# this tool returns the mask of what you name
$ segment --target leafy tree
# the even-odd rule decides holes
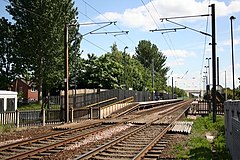
[[[78,87],[81,88],[105,88],[109,89],[118,88],[123,88],[124,82],[124,57],[123,52],[118,50],[117,45],[114,43],[111,47],[111,53],[107,53],[99,57],[98,57],[93,54],[88,54],[88,56],[87,60],[80,60],[82,61],[81,66],[82,67],[78,69]],[[144,68],[141,63],[137,60],[130,57],[130,55],[126,54],[126,80],[127,86],[128,88],[132,88],[135,90],[142,90],[144,82],[143,79]]]
[[[151,43],[151,42],[146,40],[142,40],[142,42],[141,40],[136,48],[136,53],[135,57],[138,61],[142,62],[141,63],[147,71],[151,73],[152,63],[154,63],[155,79],[155,84],[154,89],[153,89],[150,87],[147,88],[151,88],[150,90],[163,90],[164,87],[165,89],[166,83],[166,79],[167,81],[166,75],[169,70],[169,68],[164,66],[167,58],[163,53],[159,51],[156,45]],[[145,75],[144,81],[148,82],[152,83]],[[147,83],[147,86],[152,86],[148,83]]]
[[[3,17],[0,20],[0,77],[1,81],[0,85],[0,89],[7,90],[10,86],[10,84],[15,75],[15,67],[13,63],[14,56],[13,53],[13,44],[14,28],[10,22],[8,22],[8,20]]]
[[[31,79],[38,82],[39,86],[39,98],[41,101],[42,84],[47,92],[50,90],[52,86],[55,86],[62,82],[63,82],[64,61],[64,51],[63,47],[64,37],[63,35],[64,31],[64,24],[69,22],[74,19],[77,14],[76,8],[74,8],[74,3],[70,0],[64,0],[60,1],[56,0],[9,0],[10,4],[6,7],[15,22],[14,26],[16,31],[16,37],[15,35],[16,45],[16,60],[16,65],[20,68],[24,68],[27,72],[31,74]],[[70,30],[70,42],[73,38]]]
[[[227,88],[227,99],[232,99],[233,97],[233,90],[229,88]],[[226,93],[226,89],[224,89],[225,94]]]
[[[78,73],[77,84],[78,88],[99,88],[100,86],[100,80],[98,76],[99,70],[98,65],[99,67],[99,63],[98,58],[96,55],[92,54],[88,54],[88,58],[86,60],[82,59],[82,64],[80,69],[78,69]]]
[[[236,99],[240,100],[240,86],[238,86],[235,90],[235,95],[236,93],[235,97],[236,95]]]

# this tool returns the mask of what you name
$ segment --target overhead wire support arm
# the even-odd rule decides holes
[[[201,14],[203,15],[199,15],[187,16],[183,16],[175,17],[161,18],[159,19],[162,21],[165,19],[180,19],[189,18],[202,17],[207,16],[211,16],[211,14]]]
[[[105,25],[91,31],[82,35],[83,36],[85,36],[89,34],[93,34],[93,32],[97,31],[108,26],[112,24],[115,24],[116,22],[117,21],[113,22],[107,22],[109,23]]]
[[[129,31],[110,31],[108,32],[92,32],[89,34],[128,34]]]
[[[208,36],[212,37],[212,35],[208,33],[201,31],[195,29],[184,25],[180,24],[176,22],[174,22],[166,18],[165,20],[176,25],[178,25],[182,27],[184,27],[191,30],[202,34]]]
[[[183,28],[171,28],[161,29],[149,30],[150,32],[161,31],[175,31],[176,33],[176,30],[185,29],[187,28],[185,27],[181,27]]]
[[[112,23],[116,24],[118,22],[116,21],[108,22],[110,21],[106,22],[99,22],[85,23],[81,23],[78,25],[89,25],[102,24],[107,24],[111,23],[112,25]]]

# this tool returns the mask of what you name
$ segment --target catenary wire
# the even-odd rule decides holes
[[[103,16],[103,17],[109,21],[112,21],[109,19],[94,7],[88,3],[84,0],[82,0],[85,4],[86,5],[87,5],[99,14]],[[125,36],[133,43],[134,46],[135,44],[131,38],[126,34]],[[127,44],[115,36],[114,37],[125,45]],[[115,26],[120,30],[123,30],[116,24]]]

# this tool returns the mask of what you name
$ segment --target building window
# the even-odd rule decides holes
[[[7,111],[15,111],[15,99],[13,98],[7,98]]]
[[[31,92],[36,92],[36,89],[33,85],[31,88]]]

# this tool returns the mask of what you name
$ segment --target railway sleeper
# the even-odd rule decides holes
[[[128,144],[134,144],[145,145],[149,144],[150,141],[137,141],[133,140],[135,141],[131,140],[127,140],[129,141],[125,141],[121,143]]]
[[[110,157],[112,157],[113,159],[113,157],[117,159],[124,158],[132,158],[136,155],[134,154],[129,154],[131,153],[125,154],[120,155],[116,153],[115,153],[99,152],[101,153],[97,154],[98,156],[102,156],[107,157],[105,156]]]
[[[62,136],[60,137],[53,137],[50,139],[49,140],[53,141],[57,141],[66,139],[66,137]]]
[[[12,148],[7,150],[9,152],[16,152],[14,153],[19,152],[23,152],[23,149],[16,148]]]
[[[51,142],[49,141],[39,141],[36,143],[43,144],[49,144]]]
[[[121,143],[117,144],[117,146],[130,147],[142,147],[142,148],[146,145],[136,144],[128,144],[124,143]]]
[[[128,138],[131,140],[142,141],[143,140],[148,141],[146,140],[151,140],[155,137],[144,137],[144,140],[143,137],[137,136],[136,136],[134,137]]]
[[[46,146],[46,144],[36,143],[32,143],[30,147],[41,147]]]
[[[152,150],[154,149],[150,150],[147,154],[157,154],[158,155],[162,153],[162,150]]]
[[[140,150],[144,147],[140,146],[142,147],[134,146],[136,147],[130,147],[120,146],[122,147],[118,146],[113,146],[110,148],[118,150]]]
[[[36,147],[31,145],[32,146],[21,146],[17,147],[17,148],[25,150],[32,150],[38,148],[36,145]]]
[[[159,154],[151,154],[147,153],[144,157],[145,160],[145,158],[158,159],[160,157]]]
[[[139,153],[139,150],[121,150],[111,149],[111,148],[104,151],[104,152],[112,154],[122,154],[120,155],[124,154],[128,154],[131,153],[129,154],[133,153],[135,154]]]
[[[105,157],[99,156],[95,156],[89,159],[90,160],[116,160],[116,157]],[[129,160],[129,158],[122,158],[119,160]],[[119,159],[118,157],[117,159]]]
[[[166,145],[162,146],[155,146],[151,149],[154,150],[163,150],[164,149]]]

